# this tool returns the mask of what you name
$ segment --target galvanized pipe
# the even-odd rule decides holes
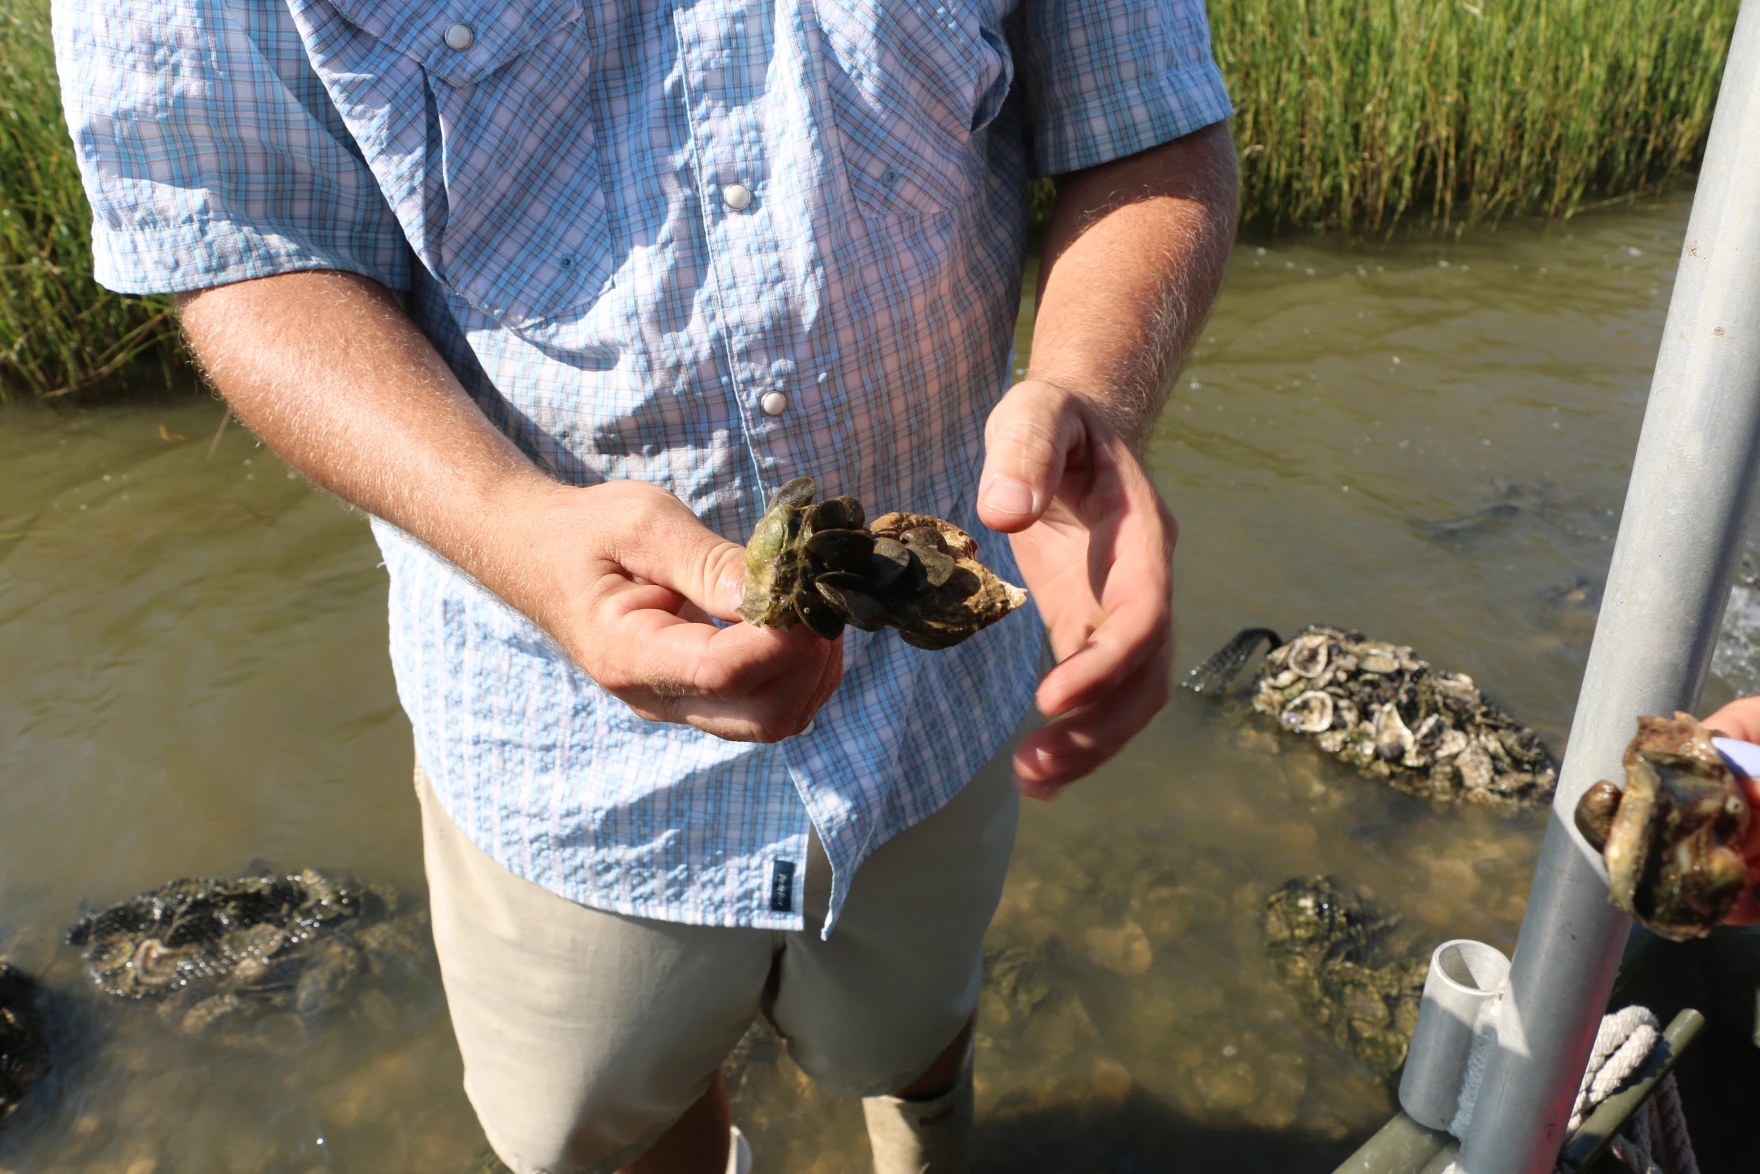
[[[1513,962],[1496,1045],[1458,1163],[1465,1174],[1542,1174],[1552,1170],[1628,929],[1627,919],[1608,904],[1602,864],[1573,829],[1572,814],[1579,796],[1599,778],[1620,779],[1621,756],[1640,714],[1664,714],[1695,705],[1712,654],[1760,471],[1760,0],[1745,0],[1736,26],[1683,249],[1600,613],[1557,792]]]

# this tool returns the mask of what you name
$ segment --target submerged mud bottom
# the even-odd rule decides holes
[[[213,448],[219,405],[197,398],[69,414],[0,412],[0,693],[0,952],[40,979],[54,1065],[0,1131],[0,1171],[36,1174],[284,1174],[469,1171],[484,1142],[465,1097],[437,973],[428,962],[390,987],[363,979],[329,1009],[265,1017],[272,1047],[230,1045],[89,989],[78,951],[58,939],[78,915],[182,876],[240,876],[254,856],[371,878],[415,897],[424,888],[408,746],[385,655],[385,578],[363,522],[296,479],[237,427]],[[1408,643],[1475,682],[1560,747],[1581,672],[1686,213],[1681,201],[1554,226],[1513,225],[1462,241],[1370,249],[1278,244],[1237,248],[1224,295],[1148,449],[1150,466],[1179,518],[1180,671],[1252,623],[1290,633],[1315,616]],[[1183,693],[1122,755],[1054,804],[1026,804],[1017,854],[990,939],[978,1039],[979,1170],[1328,1171],[1392,1111],[1388,1087],[1305,1012],[1265,954],[1265,902],[1287,878],[1324,875],[1397,917],[1414,953],[1455,935],[1512,947],[1543,818],[1414,800],[1325,756],[1312,745]],[[747,1055],[735,1086],[736,1114],[767,1174],[834,1174],[867,1168],[859,1105],[814,1087],[773,1042]]]

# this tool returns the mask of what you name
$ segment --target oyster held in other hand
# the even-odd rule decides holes
[[[1026,591],[1007,583],[977,561],[977,544],[968,533],[941,518],[900,512],[886,514],[867,528],[862,505],[847,495],[816,503],[817,484],[802,476],[782,485],[748,541],[746,552],[746,592],[737,614],[756,625],[785,629],[801,622],[824,639],[836,639],[847,624],[868,632],[894,626],[908,644],[927,649],[950,648],[1025,603]]]
[[[1604,856],[1612,902],[1657,934],[1675,941],[1704,937],[1732,911],[1748,878],[1743,846],[1752,813],[1734,776],[1713,745],[1711,732],[1689,714],[1677,712],[1672,718],[1643,716],[1624,756],[1624,790],[1603,779],[1586,791],[1575,809],[1575,823],[1586,840]]]

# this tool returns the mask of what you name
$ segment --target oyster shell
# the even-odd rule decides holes
[[[1280,715],[1280,722],[1284,728],[1306,733],[1320,733],[1331,728],[1334,720],[1336,703],[1329,694],[1316,690],[1311,690],[1296,697],[1287,704]]]
[[[800,622],[825,639],[837,639],[847,624],[869,632],[894,627],[908,644],[929,650],[952,647],[1026,602],[1026,591],[1003,581],[977,560],[977,544],[969,534],[942,518],[903,512],[888,513],[868,527],[860,503],[846,496],[815,503],[817,484],[802,476],[781,486],[746,547],[746,592],[737,614],[756,625],[787,629]]]
[[[1623,790],[1604,780],[1587,790],[1575,809],[1575,823],[1588,842],[1604,856],[1612,902],[1660,936],[1679,941],[1705,936],[1731,912],[1748,878],[1743,848],[1751,815],[1747,799],[1713,744],[1711,732],[1689,714],[1677,712],[1672,718],[1643,716],[1624,756],[1625,784]]]

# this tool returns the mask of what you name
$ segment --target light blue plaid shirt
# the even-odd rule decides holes
[[[942,514],[980,536],[986,561],[1018,582],[1007,543],[977,524],[974,499],[985,416],[1004,388],[1025,246],[1027,180],[1123,157],[1224,119],[1230,111],[1199,0],[563,0],[56,0],[55,29],[66,111],[94,214],[98,279],[122,292],[187,290],[305,268],[351,270],[408,293],[410,311],[493,422],[566,483],[642,478],[672,490],[715,531],[742,542],[775,486],[803,472],[869,506]],[[722,741],[683,726],[648,723],[596,687],[545,634],[411,538],[375,522],[390,574],[391,656],[420,757],[450,815],[474,842],[515,873],[591,907],[694,924],[799,929],[810,819],[833,862],[833,919],[857,867],[878,845],[938,809],[999,747],[1030,705],[1041,633],[1029,610],[947,652],[917,652],[890,634],[847,633],[845,680],[807,733],[770,747]]]

